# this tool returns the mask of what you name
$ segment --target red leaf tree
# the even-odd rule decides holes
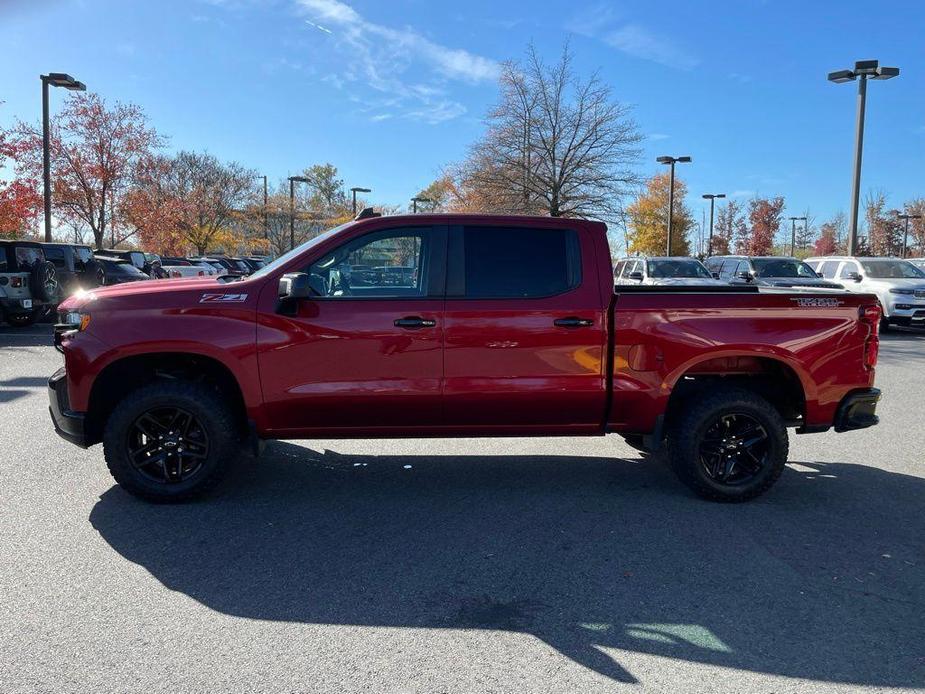
[[[10,182],[0,180],[0,238],[16,238],[22,235],[34,222],[41,206],[41,201],[36,180],[20,177]],[[8,159],[15,163],[21,155],[15,139],[9,131],[0,128],[0,168],[6,165]]]
[[[767,255],[771,254],[776,236],[780,228],[782,214],[784,207],[784,200],[782,196],[773,198],[756,198],[749,202],[749,218],[751,229],[747,252],[751,255]]]

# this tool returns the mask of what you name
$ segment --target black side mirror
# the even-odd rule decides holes
[[[637,271],[629,273],[627,279],[635,281],[642,281],[644,278],[642,272]]]
[[[311,279],[306,273],[287,273],[280,278],[278,292],[279,299],[302,299],[311,297],[313,291]],[[317,291],[315,295],[320,295]]]
[[[860,282],[863,280],[863,276],[859,273],[855,272],[852,272],[848,273],[847,278],[854,281],[855,282]]]
[[[712,272],[711,275],[713,278],[714,279],[720,279],[720,273],[718,272]]]
[[[736,277],[743,280],[747,281],[751,281],[753,278],[751,272],[747,271],[741,271],[736,273]]]

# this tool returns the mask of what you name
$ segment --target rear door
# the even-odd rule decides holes
[[[444,397],[445,422],[449,428],[483,434],[541,431],[547,433],[588,433],[599,429],[606,405],[605,372],[606,326],[591,230],[576,223],[575,228],[472,225],[451,227],[445,316]]]

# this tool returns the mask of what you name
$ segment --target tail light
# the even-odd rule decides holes
[[[204,272],[201,270],[196,274],[199,276],[204,276]]]
[[[23,281],[21,277],[12,277],[10,281],[10,286],[13,288],[18,288],[23,285]]]
[[[865,342],[864,361],[866,368],[873,369],[877,364],[879,353],[879,327],[882,314],[881,308],[878,303],[877,305],[867,305],[859,308],[859,320],[869,326],[869,331],[868,336]]]

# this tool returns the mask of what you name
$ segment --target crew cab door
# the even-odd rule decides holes
[[[269,303],[262,303],[258,323],[259,364],[268,429],[279,434],[303,435],[336,434],[342,429],[355,436],[395,428],[405,431],[438,425],[441,420],[446,227],[428,225],[381,229],[351,239],[307,264],[301,271],[309,275],[318,295],[283,310],[272,302],[272,311],[265,310]]]
[[[476,433],[587,433],[600,428],[606,405],[605,358],[607,342],[604,302],[600,293],[603,282],[611,292],[611,277],[599,278],[589,231],[577,224],[574,229],[536,226],[492,226],[475,224],[450,228],[445,326],[444,409],[447,428]]]

